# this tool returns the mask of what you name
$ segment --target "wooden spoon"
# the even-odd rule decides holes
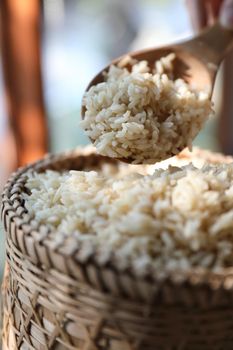
[[[86,90],[87,91],[93,86],[104,81],[104,72],[108,71],[111,65],[117,65],[124,57],[129,56],[139,61],[145,60],[148,61],[149,66],[154,67],[154,62],[171,53],[175,53],[176,58],[173,62],[173,73],[175,79],[180,78],[184,79],[192,87],[198,90],[202,90],[209,93],[210,97],[212,96],[216,75],[221,62],[232,46],[233,42],[233,31],[224,27],[219,23],[216,24],[205,30],[197,36],[192,39],[172,45],[159,48],[155,48],[134,52],[128,53],[112,61],[110,64],[97,74],[89,84]],[[82,119],[85,115],[85,108],[83,105],[82,110]],[[130,162],[130,159],[120,159],[123,161]]]
[[[233,44],[233,31],[222,26],[218,22],[215,25],[205,30],[200,34],[192,39],[172,45],[133,52],[128,53],[114,60],[94,77],[86,89],[87,92],[90,88],[90,87],[104,81],[103,73],[109,70],[111,65],[117,65],[125,56],[129,56],[139,61],[146,60],[150,66],[153,66],[155,61],[173,52],[174,52],[177,58],[173,61],[174,71],[174,77],[183,79],[193,87],[199,90],[203,90],[207,92],[212,96],[216,75],[220,64],[224,57],[226,56]],[[84,117],[85,111],[85,107],[82,110],[82,117]]]

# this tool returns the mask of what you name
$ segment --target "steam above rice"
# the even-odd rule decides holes
[[[119,172],[110,174],[108,169],[102,172],[69,171],[62,174],[54,171],[47,171],[43,173],[29,173],[26,186],[32,193],[24,193],[25,205],[29,212],[34,217],[35,221],[48,226],[55,237],[72,235],[79,241],[86,241],[89,246],[94,245],[99,252],[100,259],[111,253],[116,256],[120,267],[124,268],[130,259],[139,274],[144,273],[147,268],[153,266],[161,274],[165,275],[175,270],[189,271],[193,267],[207,268],[214,271],[233,265],[233,164],[207,165],[199,169],[190,164],[182,167],[170,167],[166,170],[156,169],[154,174],[145,176],[136,173],[124,174]]]
[[[105,75],[105,81],[90,88],[84,95],[83,102],[85,109],[85,116],[81,126],[94,143],[99,153],[110,157],[131,159],[134,164],[144,163],[151,164],[165,159],[177,154],[187,146],[191,148],[192,142],[212,112],[210,100],[207,93],[195,91],[181,79],[173,80],[173,67],[172,62],[175,57],[173,53],[156,62],[154,70],[151,74],[147,61],[136,62],[129,58],[121,62],[118,66],[112,65]],[[131,72],[127,67],[132,64]]]

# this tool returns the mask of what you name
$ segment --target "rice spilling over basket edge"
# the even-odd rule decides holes
[[[214,271],[233,265],[233,163],[229,164],[206,164],[200,169],[196,168],[191,164],[180,167],[171,166],[166,170],[156,169],[152,175],[142,175],[137,173],[109,175],[102,172],[69,171],[62,173],[48,170],[44,173],[29,173],[26,187],[31,191],[23,193],[26,208],[34,218],[34,223],[45,224],[49,227],[54,237],[58,235],[73,236],[76,240],[93,244],[103,257],[112,253],[117,257],[121,268],[127,266],[129,260],[133,261],[138,273],[144,273],[148,267],[153,266],[157,271],[165,274],[178,269],[187,271],[194,267],[208,268]]]

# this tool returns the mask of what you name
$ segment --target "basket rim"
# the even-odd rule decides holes
[[[149,283],[156,283],[158,286],[163,284],[176,285],[181,285],[188,284],[194,286],[208,286],[214,289],[222,288],[228,290],[233,288],[233,267],[223,268],[218,272],[214,272],[210,270],[202,268],[194,268],[189,271],[174,271],[169,273],[162,279],[157,277],[156,269],[151,266],[150,270],[144,273],[139,275],[131,260],[127,267],[123,269],[118,266],[116,257],[112,251],[105,260],[100,258],[94,244],[83,242],[78,242],[74,237],[66,239],[51,240],[48,235],[49,231],[45,225],[38,225],[37,229],[30,227],[33,218],[28,214],[20,197],[20,192],[25,182],[26,174],[30,171],[42,171],[46,169],[50,169],[55,163],[64,161],[69,163],[80,158],[84,162],[91,159],[95,163],[111,162],[118,163],[117,161],[107,158],[97,154],[92,147],[88,147],[65,152],[57,154],[49,154],[42,159],[19,169],[11,175],[4,188],[2,196],[1,211],[1,218],[4,224],[6,234],[28,258],[41,264],[51,266],[63,272],[67,272],[67,267],[63,261],[67,259],[72,261],[72,273],[74,273],[74,269],[79,267],[79,277],[85,279],[86,275],[86,268],[93,268],[98,271],[100,277],[102,271],[109,271],[116,276],[124,276],[134,281],[143,281]],[[43,260],[42,255],[38,255],[37,251],[38,247],[47,249],[47,259]],[[100,284],[96,281],[91,281],[92,284]]]

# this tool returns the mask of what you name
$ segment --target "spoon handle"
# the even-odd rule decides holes
[[[229,50],[233,47],[233,30],[224,27],[218,22],[210,28],[208,28],[194,38],[179,45],[185,47],[185,49],[189,51],[202,61],[207,67],[212,64],[218,66],[222,60],[227,54]]]

